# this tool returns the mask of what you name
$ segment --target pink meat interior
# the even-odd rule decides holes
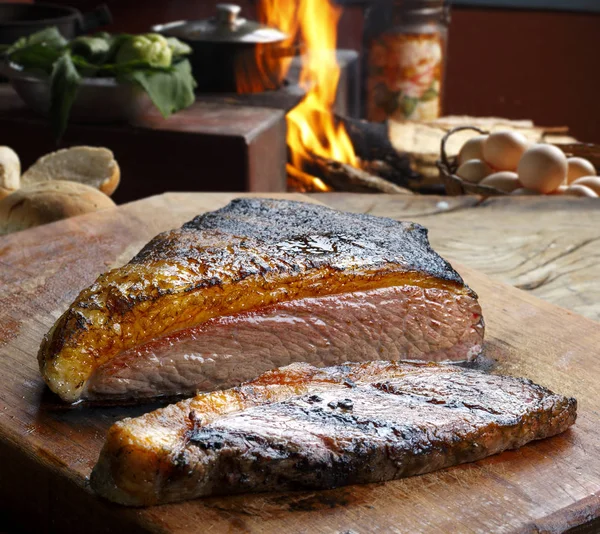
[[[456,361],[473,359],[481,351],[484,329],[480,306],[474,297],[441,289],[406,285],[290,301],[247,312],[216,318],[197,326],[152,341],[142,346],[125,351],[97,369],[88,382],[84,398],[93,400],[187,394],[229,388],[256,377],[266,371],[300,361],[321,367],[350,362],[408,359],[434,361]]]

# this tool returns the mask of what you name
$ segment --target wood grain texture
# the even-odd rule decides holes
[[[599,330],[596,323],[473,270],[480,256],[471,251],[470,267],[454,265],[479,294],[487,324],[485,355],[495,363],[494,371],[528,377],[560,393],[577,396],[579,403],[578,423],[565,434],[472,464],[389,483],[347,487],[321,492],[277,493],[206,499],[145,509],[128,509],[102,501],[91,492],[86,481],[96,460],[107,428],[119,418],[139,414],[157,406],[65,409],[46,390],[39,375],[35,356],[43,335],[80,290],[107,268],[126,262],[153,234],[177,226],[200,212],[220,207],[235,196],[230,194],[168,194],[106,211],[68,220],[0,239],[0,474],[0,503],[41,531],[81,532],[83,525],[86,531],[183,532],[562,532],[572,527],[590,529],[600,514],[600,440],[597,435],[600,392]],[[467,199],[444,199],[451,207],[438,220],[439,199],[430,200],[428,207],[403,197],[371,196],[369,207],[357,196],[334,197],[329,195],[316,197],[328,204],[431,222],[433,240],[440,251],[442,240],[455,240],[466,249],[465,234],[449,234],[451,217],[470,212]],[[473,227],[485,223],[472,220],[454,227],[471,229],[471,240],[478,234]],[[475,241],[474,250],[483,250]]]
[[[432,245],[441,254],[449,259],[458,261],[506,283],[527,291],[538,297],[596,320],[600,320],[600,274],[598,268],[600,257],[600,203],[590,199],[576,199],[569,197],[490,198],[482,202],[475,196],[452,197],[392,196],[349,195],[330,193],[316,197],[333,207],[418,222],[429,228]]]

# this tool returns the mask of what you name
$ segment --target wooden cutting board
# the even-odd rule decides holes
[[[234,194],[165,194],[100,213],[92,214],[0,238],[0,508],[9,509],[18,521],[39,531],[85,532],[355,532],[562,532],[579,525],[577,532],[598,532],[600,511],[600,330],[597,323],[552,305],[461,265],[455,267],[479,294],[487,324],[485,352],[496,364],[494,371],[525,376],[560,393],[576,396],[580,404],[577,425],[562,435],[475,463],[403,480],[317,492],[283,493],[213,498],[143,509],[130,509],[99,500],[86,483],[109,426],[121,417],[138,415],[157,406],[104,408],[64,408],[45,388],[37,370],[36,352],[43,336],[80,290],[107,269],[125,262],[158,232],[178,226],[198,213],[225,205]]]

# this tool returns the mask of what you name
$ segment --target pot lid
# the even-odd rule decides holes
[[[256,43],[273,43],[285,40],[288,36],[279,30],[254,21],[250,21],[239,16],[241,10],[240,6],[233,4],[216,4],[216,15],[210,19],[197,21],[180,21],[168,24],[156,26],[152,29],[161,33],[177,37],[187,41],[204,42],[245,43],[251,44]]]

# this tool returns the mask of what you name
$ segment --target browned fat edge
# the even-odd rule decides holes
[[[458,282],[430,277],[414,271],[402,271],[402,266],[390,265],[383,269],[361,272],[355,270],[341,271],[325,268],[306,273],[303,277],[253,276],[239,282],[218,284],[208,288],[205,283],[198,288],[181,292],[166,292],[161,295],[134,295],[133,301],[126,305],[107,298],[107,306],[103,309],[91,311],[103,314],[104,325],[98,326],[86,321],[87,303],[92,289],[103,283],[102,276],[95,285],[83,291],[75,302],[59,320],[43,341],[38,356],[40,367],[49,387],[65,399],[65,395],[55,383],[60,380],[71,379],[70,387],[80,392],[68,401],[78,400],[81,390],[94,369],[127,350],[166,335],[202,324],[212,318],[247,311],[255,311],[264,306],[292,300],[403,285],[446,290],[456,294],[465,294],[477,298],[472,290]],[[59,357],[71,362],[68,377],[60,376],[51,368]],[[120,269],[107,273],[106,277],[119,273]],[[120,335],[116,334],[115,325],[119,325]]]

